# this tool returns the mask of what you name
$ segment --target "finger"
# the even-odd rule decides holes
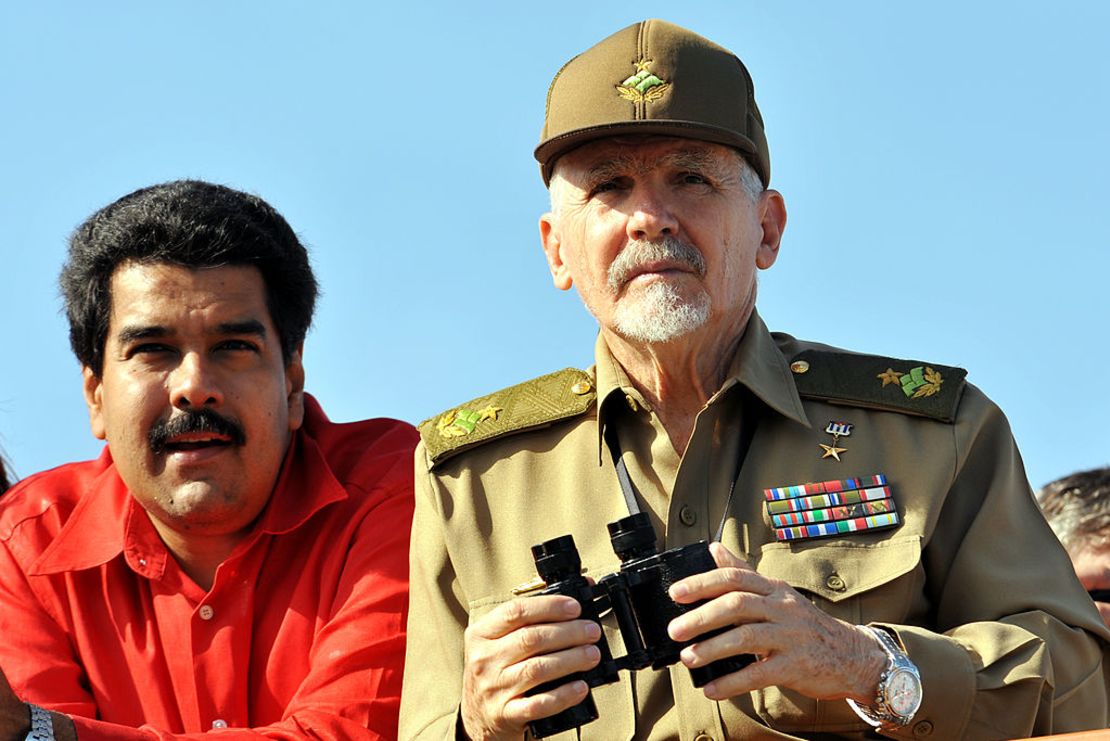
[[[707,632],[721,628],[768,620],[767,603],[762,595],[741,591],[730,591],[711,600],[673,619],[668,626],[668,633],[672,639],[679,642],[690,641]]]
[[[778,647],[774,642],[774,627],[766,623],[753,623],[738,626],[714,636],[700,640],[682,649],[680,659],[687,668],[698,668],[718,660],[743,654],[767,655],[775,652]]]
[[[584,672],[597,666],[600,660],[600,650],[592,645],[578,646],[554,653],[533,657],[509,666],[503,674],[503,679],[506,683],[506,689],[513,695],[522,695],[538,687],[545,691],[550,688],[543,686],[549,683],[560,685],[565,683],[567,677],[578,672]]]
[[[716,679],[701,688],[706,697],[712,700],[723,700],[782,683],[780,680],[787,663],[779,657],[769,657],[750,664],[741,670]]]
[[[554,623],[574,619],[580,614],[581,608],[578,602],[572,598],[559,595],[542,595],[531,597],[513,599],[499,606],[480,618],[467,628],[467,632],[481,638],[494,639],[502,637],[522,627],[539,623]]]
[[[717,565],[716,569],[705,571],[676,581],[669,591],[670,598],[682,605],[702,599],[709,599],[734,589],[742,589],[768,595],[774,588],[773,583],[760,575],[744,561],[718,542],[712,542],[709,546],[709,551]]]
[[[669,594],[674,601],[680,604],[687,604],[701,600],[714,598],[726,593],[734,591],[750,592],[761,595],[770,595],[776,585],[767,578],[747,568],[721,567],[713,570],[690,576],[678,581],[670,587]]]
[[[591,620],[573,620],[569,622],[527,626],[519,629],[497,640],[493,652],[502,654],[506,659],[506,664],[514,663],[527,658],[552,653],[566,649],[596,643],[601,637],[601,627]]]
[[[576,705],[584,700],[588,691],[587,683],[578,679],[544,692],[529,696],[516,697],[508,701],[504,707],[503,714],[508,722],[519,727],[531,721],[552,716]]]
[[[770,595],[776,586],[772,581],[754,571],[725,567],[687,577],[677,582],[670,588],[669,593],[672,599],[681,604],[687,604],[701,600],[710,599],[735,591],[748,592],[763,596]]]

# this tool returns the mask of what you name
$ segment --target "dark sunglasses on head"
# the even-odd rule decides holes
[[[1093,601],[1100,602],[1110,603],[1110,589],[1097,589],[1093,590],[1088,590],[1088,593],[1091,597]]]

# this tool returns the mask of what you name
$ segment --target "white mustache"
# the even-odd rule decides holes
[[[704,258],[696,249],[674,237],[666,236],[656,242],[637,240],[629,243],[618,255],[611,264],[608,270],[608,287],[614,292],[618,292],[628,280],[630,275],[642,265],[653,262],[666,261],[679,263],[689,268],[700,276],[704,276],[706,269]]]

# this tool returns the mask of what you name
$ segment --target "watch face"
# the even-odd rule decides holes
[[[886,703],[892,712],[904,718],[910,718],[918,709],[921,703],[922,697],[921,685],[918,677],[910,671],[902,670],[896,670],[889,679],[886,689]]]

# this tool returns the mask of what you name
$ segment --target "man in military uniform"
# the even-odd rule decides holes
[[[577,290],[600,326],[594,368],[562,371],[463,404],[424,423],[417,458],[417,503],[411,554],[411,612],[401,725],[402,738],[521,738],[530,723],[576,706],[586,697],[587,683],[570,675],[599,665],[601,634],[616,656],[623,646],[610,616],[598,628],[568,596],[527,594],[537,583],[530,546],[572,533],[587,575],[598,581],[620,568],[604,526],[637,511],[648,514],[665,550],[709,539],[717,567],[673,584],[669,597],[695,608],[668,623],[670,637],[682,643],[719,629],[683,648],[680,662],[592,687],[599,718],[577,731],[585,739],[698,739],[860,736],[875,729],[900,738],[1006,738],[1106,726],[1107,699],[1102,653],[1110,635],[1070,571],[1069,560],[1038,513],[1004,415],[955,368],[919,361],[857,355],[769,332],[755,310],[756,272],[774,264],[787,217],[782,196],[769,188],[769,154],[748,71],[732,53],[684,29],[649,20],[620,31],[568,62],[551,83],[543,135],[535,154],[552,197],[552,210],[540,219],[542,243],[556,287]],[[760,659],[695,689],[689,669],[745,653]]]

